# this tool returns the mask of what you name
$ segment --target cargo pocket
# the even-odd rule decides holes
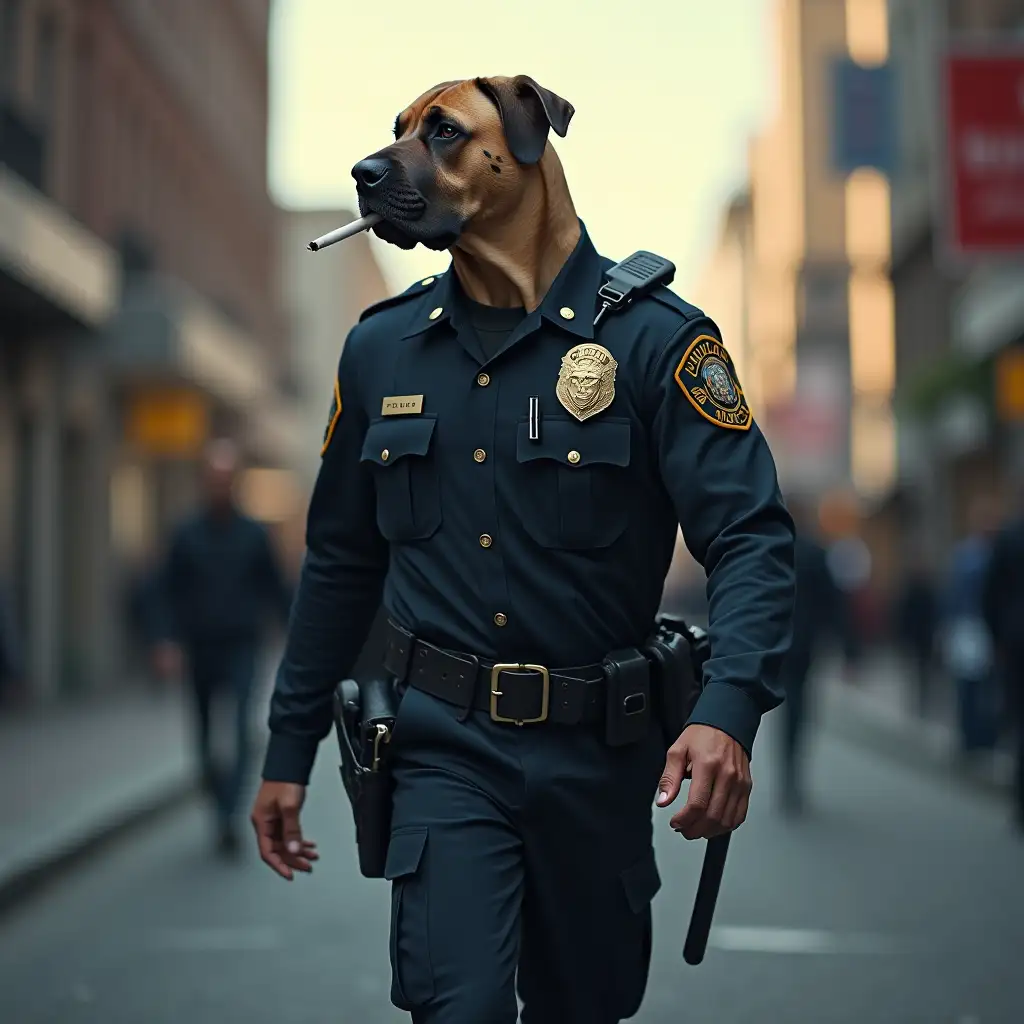
[[[384,877],[392,882],[390,953],[392,976],[391,1000],[398,1008],[409,1011],[429,1001],[434,996],[434,981],[430,955],[429,910],[428,891],[423,869],[423,859],[429,831],[425,828],[400,828],[391,834]]]
[[[540,440],[530,441],[528,421],[518,423],[517,452],[521,484],[513,490],[513,500],[517,513],[526,530],[537,543],[546,548],[577,550],[608,547],[625,531],[628,519],[627,473],[631,456],[631,424],[628,419],[606,418],[581,423],[556,417],[544,417],[541,423]]]
[[[377,498],[377,523],[382,535],[389,541],[402,542],[427,539],[435,533],[442,521],[439,476],[436,454],[431,451],[437,417],[422,415],[413,417],[386,417],[371,421],[365,436],[360,462],[370,464],[374,474]]]
[[[647,985],[652,949],[652,925],[651,902],[662,886],[653,849],[649,849],[641,858],[620,874],[630,918],[620,933],[622,939],[617,965],[616,991],[619,1016],[623,1018],[632,1017],[638,1011]]]

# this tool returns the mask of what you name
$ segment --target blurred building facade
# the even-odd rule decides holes
[[[734,349],[743,385],[776,455],[784,488],[822,500],[827,520],[861,535],[873,553],[872,587],[890,597],[910,555],[939,565],[963,529],[972,497],[1002,493],[1024,477],[1024,184],[1024,120],[1024,0],[776,0],[772,8],[777,60],[775,114],[750,147],[747,187],[728,204],[695,300],[725,316],[721,325]],[[1022,241],[991,251],[952,246],[949,231],[958,198],[951,191],[953,152],[945,61],[952,51],[1019,61],[1016,124],[1012,112],[968,141],[988,174],[999,160],[999,200],[1020,225]],[[837,85],[843,65],[887,73],[855,86],[882,84],[872,116],[889,118],[891,149],[849,166],[836,154],[849,130],[840,126],[850,97]]]
[[[239,438],[254,469],[288,473],[296,468],[301,442],[279,286],[276,211],[266,191],[269,0],[156,3],[131,0],[0,0],[0,492],[14,497],[0,512],[0,582],[12,590],[33,693],[42,698],[70,689],[97,689],[123,674],[125,587],[159,551],[169,524],[191,506],[201,445],[216,432]]]
[[[757,419],[771,442],[785,490],[818,498],[833,492],[848,493],[867,508],[884,499],[895,481],[897,441],[894,413],[895,343],[890,271],[889,190],[886,177],[874,169],[847,170],[836,164],[833,103],[837,61],[868,67],[883,65],[889,56],[886,0],[776,0],[772,8],[777,73],[774,115],[750,144],[747,188],[724,210],[717,244],[698,287],[696,301],[718,310],[732,309],[733,324],[721,324],[737,354],[738,371]]]
[[[955,200],[950,173],[954,153],[951,139],[945,63],[949,53],[969,51],[978,57],[1016,58],[1020,67],[1019,121],[1015,149],[1024,155],[1024,1],[1015,0],[890,0],[892,55],[900,77],[899,103],[900,155],[892,187],[892,255],[900,400],[900,516],[904,533],[919,535],[933,559],[939,558],[962,533],[970,500],[980,494],[999,497],[1013,478],[1024,479],[1024,443],[1020,434],[1024,415],[1024,360],[1024,244],[997,253],[957,252],[950,231]]]

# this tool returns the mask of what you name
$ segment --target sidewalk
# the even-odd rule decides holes
[[[1004,794],[1011,785],[1013,765],[1011,755],[1004,749],[965,763],[959,755],[957,732],[948,687],[937,682],[936,708],[928,718],[922,718],[911,712],[910,685],[898,658],[888,652],[879,652],[868,657],[853,682],[844,681],[837,663],[827,665],[817,678],[816,715],[818,722],[825,731],[873,748],[884,755],[944,777],[954,784],[993,794]]]
[[[20,897],[49,873],[131,824],[186,797],[193,790],[188,729],[183,698],[177,686],[168,686],[159,694],[136,691],[119,692],[87,702],[10,712],[0,720],[0,776],[9,781],[5,800],[0,805],[0,907]]]
[[[0,910],[23,897],[62,868],[131,827],[197,794],[187,691],[182,683],[168,683],[157,691],[128,686],[101,697],[20,711],[0,712],[0,777],[12,782],[0,807]],[[266,655],[259,668],[252,704],[253,725],[264,720],[275,657]]]

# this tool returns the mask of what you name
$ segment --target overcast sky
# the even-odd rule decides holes
[[[577,110],[566,139],[555,139],[578,211],[602,254],[618,260],[643,247],[672,258],[679,269],[675,287],[683,295],[694,280],[715,234],[721,204],[744,181],[748,138],[771,112],[774,88],[768,0],[542,0],[489,4],[473,0],[351,2],[335,0],[277,0],[272,41],[271,187],[279,203],[300,208],[355,204],[351,165],[389,142],[395,114],[426,88],[443,80],[494,74],[528,74],[572,102]],[[448,256],[419,248],[406,253],[374,240],[389,281],[395,291],[447,265]]]

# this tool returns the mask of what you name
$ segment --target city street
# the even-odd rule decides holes
[[[774,814],[771,719],[765,725],[755,759],[755,801],[750,819],[734,839],[709,956],[698,969],[683,964],[681,950],[702,848],[688,845],[668,830],[666,814],[658,830],[663,889],[656,903],[655,958],[647,1000],[636,1020],[646,1024],[791,1024],[1013,1024],[1024,1019],[1019,963],[1024,943],[1023,843],[1009,830],[1005,810],[994,799],[932,781],[923,774],[826,735],[814,743],[813,812],[795,824]],[[290,885],[274,877],[251,853],[240,867],[211,860],[204,816],[195,805],[150,825],[0,921],[0,1018],[7,1024],[212,1024],[234,1019],[254,1024],[373,1024],[404,1020],[388,1003],[387,885],[358,877],[332,749],[325,745],[306,811],[306,831],[321,844],[323,858],[314,876]]]

